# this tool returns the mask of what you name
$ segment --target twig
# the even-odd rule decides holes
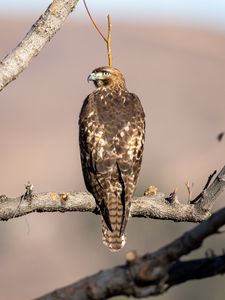
[[[218,142],[221,142],[224,136],[225,132],[222,132],[218,134],[217,137]]]
[[[217,170],[216,170],[210,175],[209,175],[208,179],[202,191],[196,198],[189,202],[192,204],[196,203],[203,195],[205,190],[207,189],[213,177],[217,172]]]
[[[25,186],[26,191],[20,198],[20,200],[18,205],[13,215],[13,218],[16,217],[18,211],[20,207],[23,200],[26,199],[30,201],[31,202],[33,195],[33,184],[32,184],[28,181],[27,185],[26,183]]]
[[[44,13],[35,23],[25,37],[12,52],[5,57],[0,63],[0,91],[12,81],[16,79],[21,72],[27,67],[34,57],[38,55],[44,46],[51,40],[58,30],[62,27],[63,23],[68,16],[74,9],[79,0],[53,0],[51,4]]]
[[[94,26],[100,35],[107,44],[107,38],[104,36],[99,27],[94,20],[89,10],[85,0],[83,0],[83,2],[85,6],[86,12],[87,10],[88,15],[92,22]]]
[[[185,185],[187,189],[188,193],[188,202],[190,205],[191,202],[193,189],[194,183],[190,184],[190,182],[188,181],[184,183],[186,184]]]
[[[215,171],[210,175],[209,176],[207,181],[203,189],[204,190],[206,190],[208,187],[213,177],[217,172],[217,170],[213,170]]]
[[[177,203],[179,203],[178,196],[177,198],[177,193],[178,189],[176,187],[173,192],[171,192],[169,196],[165,198],[165,200],[172,204]]]
[[[106,43],[107,47],[107,51],[109,66],[112,66],[112,59],[111,42],[111,22],[110,15],[107,16],[108,26],[108,34],[106,38],[104,35],[97,24],[93,18],[87,5],[85,0],[83,0],[83,2],[84,4],[89,17],[93,24],[95,28],[100,35]]]
[[[107,45],[107,49],[109,64],[109,66],[112,66],[112,58],[111,43],[111,22],[110,15],[107,16],[108,24],[108,30]]]
[[[98,273],[83,279],[77,283],[64,287],[35,300],[54,300],[58,299],[65,300],[67,299],[82,300],[107,299],[111,297],[121,295],[132,296],[136,298],[144,298],[149,296],[162,294],[173,286],[187,281],[193,279],[201,279],[225,273],[225,255],[221,256],[188,261],[178,261],[182,256],[190,253],[201,246],[202,242],[208,237],[217,232],[217,230],[225,224],[225,207],[212,216],[210,219],[184,234],[176,240],[153,253],[147,254],[139,258],[136,254],[134,260],[122,266],[118,266]]]

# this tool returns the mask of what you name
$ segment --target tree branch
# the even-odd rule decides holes
[[[159,192],[155,195],[135,198],[132,203],[130,213],[132,217],[141,217],[158,219],[171,220],[178,222],[201,222],[206,219],[211,215],[210,211],[216,199],[222,192],[225,188],[225,165],[221,171],[210,186],[204,190],[196,203],[192,204],[186,204],[180,203],[176,197],[175,201],[171,201],[172,198],[166,198],[164,194]],[[91,194],[87,193],[45,193],[30,195],[26,197],[27,190],[24,197],[24,195],[14,198],[10,198],[5,195],[0,195],[0,220],[8,220],[14,217],[19,217],[34,212],[64,212],[73,211],[98,213],[94,199]],[[23,201],[21,201],[21,197],[23,197]],[[18,209],[19,202],[20,204]]]
[[[225,273],[225,255],[220,255],[222,256],[217,256],[210,258],[205,258],[196,260],[186,261],[178,261],[170,267],[169,272],[169,277],[168,281],[169,287],[183,283],[190,280],[198,279],[202,279]]]
[[[61,27],[63,23],[67,17],[74,9],[79,0],[53,0],[51,5],[47,9],[44,14],[40,17],[32,27],[25,37],[12,52],[5,57],[0,63],[0,91],[20,74],[29,64],[34,57],[38,55],[47,42],[49,42],[55,34]]]
[[[54,300],[59,299],[63,300],[70,299],[88,300],[105,299],[118,295],[132,296],[138,298],[143,298],[149,296],[161,294],[173,286],[192,279],[200,279],[220,274],[224,274],[225,270],[225,255],[215,257],[189,261],[179,261],[180,257],[187,254],[200,247],[205,238],[218,232],[219,228],[225,224],[225,208],[223,208],[206,221],[189,231],[179,238],[155,252],[135,259],[122,266],[118,266],[95,274],[69,286],[57,290],[35,300]]]
[[[216,170],[211,174],[210,174],[206,183],[202,191],[196,198],[191,201],[190,199],[190,201],[192,204],[197,202],[201,197],[203,193],[208,187],[212,179],[217,172]],[[190,187],[188,187],[189,189],[190,191]]]

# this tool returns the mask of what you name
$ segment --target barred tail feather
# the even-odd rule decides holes
[[[123,205],[121,201],[121,198],[114,195],[112,195],[109,201],[107,206],[108,208],[109,218],[112,230],[109,229],[104,220],[102,216],[102,239],[104,244],[112,251],[118,251],[122,248],[123,248],[126,242],[126,238],[124,232],[125,226],[123,229],[124,220],[126,216]]]
[[[124,246],[126,242],[126,237],[124,233],[121,236],[120,232],[120,228],[119,230],[110,231],[105,223],[103,217],[102,220],[102,236],[103,244],[107,246],[111,252],[116,252],[122,249]]]

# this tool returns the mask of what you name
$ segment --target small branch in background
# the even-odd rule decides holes
[[[0,91],[11,82],[16,79],[21,72],[29,65],[33,58],[39,54],[42,49],[53,37],[56,33],[62,26],[65,20],[68,16],[75,8],[79,0],[53,0],[51,4],[47,9],[33,25],[30,30],[25,37],[10,54],[7,55],[0,63]]]
[[[224,136],[225,132],[222,132],[218,134],[217,137],[218,142],[221,142]]]
[[[212,179],[217,172],[217,170],[213,170],[215,171],[210,175],[209,176],[207,181],[203,189],[203,191],[207,189]]]
[[[97,24],[93,18],[87,5],[85,0],[83,0],[84,5],[90,19],[95,28],[102,38],[106,43],[107,47],[107,51],[108,59],[109,66],[112,66],[112,59],[111,42],[111,22],[110,15],[107,16],[108,26],[108,34],[106,38],[104,35]]]
[[[111,22],[110,15],[107,16],[108,24],[108,29],[107,44],[107,49],[109,64],[109,66],[112,66],[112,58],[111,43],[111,29],[112,27]]]
[[[197,226],[169,244],[152,253],[149,253],[139,258],[137,253],[133,251],[129,252],[126,256],[126,264],[102,271],[83,279],[78,282],[62,288],[36,299],[37,300],[55,300],[59,299],[64,300],[70,299],[77,300],[84,300],[107,299],[114,296],[124,295],[129,297],[140,298],[162,294],[173,286],[195,279],[201,279],[225,273],[225,256],[223,255],[186,261],[180,261],[181,257],[190,253],[196,249],[198,249],[206,238],[216,233],[225,223],[225,207],[211,216],[208,220]]]
[[[192,196],[194,183],[189,184],[191,183],[188,181],[186,183],[185,181],[185,186],[186,186],[188,193],[188,201],[187,201],[189,205],[191,202]]]
[[[97,31],[103,39],[106,43],[107,41],[107,40],[104,35],[101,31],[99,27],[94,20],[90,12],[90,10],[89,10],[85,0],[83,0],[83,2],[85,6],[85,8],[87,12],[89,17]]]

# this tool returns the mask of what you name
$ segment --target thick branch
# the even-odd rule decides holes
[[[131,207],[131,217],[142,217],[158,219],[171,220],[179,222],[183,221],[190,222],[201,222],[210,216],[210,210],[217,197],[218,197],[225,188],[225,166],[214,180],[214,181],[203,193],[196,203],[192,204],[185,204],[181,203],[177,200],[172,202],[166,199],[164,193],[158,193],[153,196],[149,196],[139,197],[133,200]],[[67,193],[65,198],[63,193],[43,193],[33,195],[31,199],[24,197],[22,203],[21,197],[13,198],[9,198],[4,195],[0,195],[0,220],[7,220],[15,217],[15,211],[16,213],[16,217],[22,216],[34,212],[61,212],[74,211],[98,213],[94,199],[89,193]],[[17,209],[19,202],[21,203],[19,209]]]
[[[18,210],[17,208],[20,201],[21,197],[13,198],[9,198],[4,195],[0,195],[0,219],[5,221],[15,217],[15,211],[17,210],[16,217],[22,216],[34,212],[66,212],[70,211],[87,212],[91,212],[95,214],[98,214],[96,207],[95,201],[91,194],[83,192],[85,193],[69,193],[68,200],[62,200],[60,196],[61,194],[56,194],[57,196],[52,197],[50,193],[37,194],[33,196],[31,200],[23,199]],[[165,200],[163,193],[157,193],[157,195],[137,198],[133,200],[131,208],[131,217],[142,217],[168,220],[194,222],[200,222],[208,218],[211,214],[207,211],[200,211],[198,205],[191,205],[178,203],[172,204]]]
[[[29,64],[33,58],[38,55],[47,42],[49,42],[55,34],[61,27],[63,23],[67,17],[74,9],[79,0],[53,0],[52,4],[48,8],[45,12],[36,22],[29,31],[24,39],[19,43],[17,47],[0,62],[0,91],[20,74]]]
[[[197,203],[204,209],[206,210],[210,210],[215,202],[216,198],[225,190],[225,165],[212,183],[207,189],[203,189],[203,190],[202,194]]]
[[[225,255],[221,256],[190,261],[180,262],[179,259],[182,256],[191,252],[199,247],[206,237],[218,232],[219,228],[225,224],[225,207],[215,214],[208,220],[199,225],[168,245],[151,254],[146,255],[133,261],[129,261],[126,265],[115,267],[95,274],[67,287],[62,288],[36,300],[40,300],[72,299],[87,300],[106,299],[113,296],[120,295],[132,296],[138,298],[142,298],[153,295],[161,294],[173,286],[192,279],[200,279],[220,274],[224,274],[225,270]]]
[[[207,258],[189,261],[178,261],[170,267],[169,272],[169,276],[168,281],[169,287],[183,283],[190,280],[198,279],[202,279],[220,274],[222,274],[221,275],[225,273],[225,255],[221,255],[223,256],[218,256],[210,258]]]

